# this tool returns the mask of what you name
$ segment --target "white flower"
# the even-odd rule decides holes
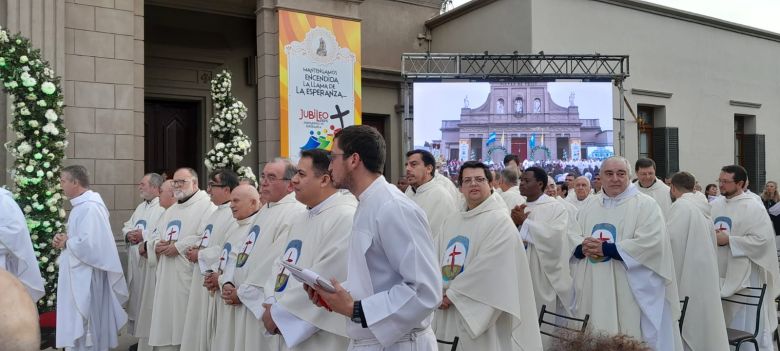
[[[58,116],[54,110],[50,109],[49,109],[45,112],[45,116],[48,121],[53,122],[57,121],[58,120]]]
[[[19,60],[22,63],[26,63],[30,60],[29,59],[26,55],[22,55]]]
[[[45,256],[41,257],[40,261],[44,263],[48,262],[48,258]],[[39,244],[42,245],[44,244]]]
[[[58,135],[59,133],[58,127],[57,129],[52,122],[50,122],[48,123],[41,129],[45,132],[54,135]]]
[[[25,167],[25,171],[30,172],[32,172],[34,169],[34,167],[29,165]]]
[[[31,87],[36,85],[37,81],[33,78],[32,78],[28,72],[24,72],[20,75],[20,79],[22,80],[22,85],[26,87]]]
[[[56,86],[53,83],[49,82],[45,82],[41,85],[41,89],[45,94],[49,95],[53,94],[56,90]],[[58,102],[58,104],[60,103],[62,102]]]
[[[18,153],[21,155],[23,155],[31,151],[32,151],[32,146],[26,142],[22,142],[17,148]]]

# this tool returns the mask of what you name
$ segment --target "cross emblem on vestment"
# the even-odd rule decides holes
[[[451,257],[450,270],[452,271],[454,267],[454,261],[456,256],[462,254],[462,252],[458,252],[457,250],[457,246],[453,246],[453,249],[451,253],[447,255]]]

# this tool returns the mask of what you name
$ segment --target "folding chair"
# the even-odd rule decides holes
[[[544,330],[542,328],[544,324],[552,326],[553,329],[562,329],[566,333],[582,333],[586,330],[589,319],[589,315],[587,314],[581,319],[558,314],[546,310],[546,305],[543,305],[539,317],[539,321],[540,333],[557,339],[566,339],[564,336],[555,334]],[[568,325],[569,322],[581,323],[580,328],[572,328],[567,325],[561,325],[551,321],[545,320],[545,314],[564,319]]]
[[[459,341],[459,337],[456,336],[452,341],[446,341],[437,339],[437,343],[449,345],[453,345],[452,346],[450,350],[452,351],[456,351]]]
[[[757,351],[759,347],[756,339],[759,332],[759,327],[761,308],[765,294],[767,285],[763,284],[762,288],[750,287],[745,288],[745,293],[737,293],[728,298],[722,298],[722,301],[748,306],[756,307],[756,315],[755,328],[753,333],[745,331],[729,328],[727,328],[727,335],[730,345],[735,346],[735,351],[738,351],[743,343],[751,342]],[[759,295],[747,294],[759,291]],[[754,303],[749,301],[758,300]],[[740,297],[735,299],[736,295]]]
[[[684,318],[687,310],[689,300],[689,296],[685,296],[685,298],[679,302],[682,304],[681,309],[681,313],[680,317],[678,321],[680,332],[682,332]]]

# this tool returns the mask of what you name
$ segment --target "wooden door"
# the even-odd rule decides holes
[[[170,178],[176,169],[182,167],[188,167],[198,170],[203,161],[198,149],[199,131],[198,126],[199,102],[154,100],[145,100],[145,172],[160,172],[165,171]]]

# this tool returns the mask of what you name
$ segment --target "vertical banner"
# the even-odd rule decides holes
[[[581,155],[581,140],[578,138],[573,138],[571,139],[570,140],[570,155],[571,155],[570,159],[573,160],[579,160],[582,158]]]
[[[468,139],[460,139],[459,144],[459,161],[464,162],[469,160],[469,156],[470,140]]]
[[[280,152],[282,157],[288,157],[297,162],[301,150],[317,148],[331,150],[334,134],[339,130],[348,126],[361,123],[361,30],[359,22],[288,11],[279,10],[279,49],[280,115]]]

